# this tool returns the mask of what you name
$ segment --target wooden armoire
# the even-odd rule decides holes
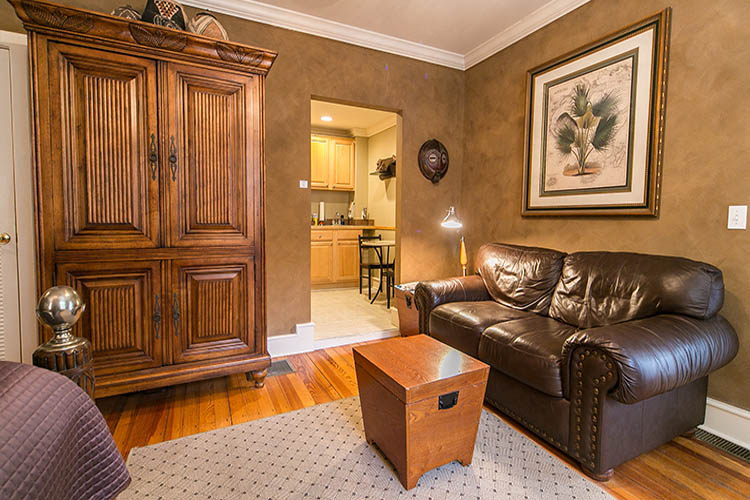
[[[264,230],[264,79],[276,56],[276,52],[41,1],[9,0],[29,32],[35,146],[36,208],[39,292],[58,283],[74,287],[88,306],[74,333],[92,341],[97,397],[244,372],[261,387],[270,361],[266,344]]]

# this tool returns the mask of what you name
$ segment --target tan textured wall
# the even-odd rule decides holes
[[[311,190],[311,215],[315,213],[319,213],[319,204],[321,201],[325,202],[325,218],[334,220],[336,212],[343,213],[346,217],[350,202],[353,198],[353,193],[349,192],[315,190]]]
[[[368,193],[368,162],[369,140],[367,137],[355,137],[355,189],[353,201],[355,202],[355,209],[354,218],[361,218],[362,208],[367,207]]]
[[[710,377],[709,396],[750,409],[750,267],[748,263],[750,231],[727,231],[727,205],[750,202],[750,177],[747,172],[750,155],[750,120],[746,117],[750,106],[750,25],[750,2],[744,0],[699,1],[631,0],[594,0],[474,67],[466,72],[465,149],[462,191],[462,208],[470,254],[484,241],[500,241],[543,246],[569,251],[594,249],[635,251],[683,256],[712,263],[724,270],[726,297],[723,313],[736,328],[741,339],[740,355],[729,365]],[[673,7],[661,212],[659,219],[611,218],[521,218],[521,210],[526,70],[620,29],[669,6]]]
[[[267,80],[266,97],[267,223],[268,335],[284,334],[293,331],[295,324],[310,321],[309,242],[310,191],[298,189],[298,180],[309,178],[310,160],[310,99],[314,96],[342,101],[347,104],[372,106],[400,112],[402,165],[398,188],[408,191],[410,197],[399,202],[400,252],[400,269],[403,280],[428,279],[452,274],[450,264],[454,252],[439,225],[440,213],[432,207],[456,203],[460,192],[463,139],[462,133],[463,117],[464,74],[460,71],[257,23],[219,15],[232,40],[279,51],[279,55]],[[420,176],[416,163],[417,152],[422,142],[432,137],[440,139],[451,153],[451,170],[438,186],[434,186]],[[63,4],[105,12],[125,3],[121,0],[57,0]],[[0,29],[21,32],[22,27],[9,4],[0,0]],[[189,16],[196,11],[187,8]]]
[[[374,220],[376,225],[387,226],[395,226],[395,219],[396,187],[397,179],[393,178],[382,181],[378,176],[373,176],[368,174],[368,209],[369,217]],[[394,126],[370,137],[368,143],[368,161],[367,167],[370,173],[376,170],[378,160],[392,156],[396,153],[396,127]],[[398,166],[395,174],[399,175]]]

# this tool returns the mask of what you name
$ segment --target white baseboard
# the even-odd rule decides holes
[[[399,331],[394,329],[372,332],[365,334],[322,339],[314,339],[314,323],[310,323],[296,324],[296,332],[291,334],[269,337],[267,342],[268,346],[268,351],[272,358],[280,357],[314,351],[316,350],[373,340],[383,339],[393,337],[400,335]]]
[[[705,419],[705,423],[700,428],[734,443],[745,448],[750,449],[750,411],[744,410],[711,398],[707,398],[707,403]]]

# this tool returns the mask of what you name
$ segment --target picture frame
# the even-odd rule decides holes
[[[621,215],[658,216],[659,208],[671,15],[671,7],[588,45],[528,70],[527,83],[523,197],[522,216],[582,216]]]

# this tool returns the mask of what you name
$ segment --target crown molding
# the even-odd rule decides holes
[[[396,126],[397,122],[396,115],[389,117],[378,123],[366,129],[366,133],[368,138],[379,133]]]
[[[464,69],[464,55],[436,48],[352,26],[294,11],[250,0],[181,0],[183,4],[202,9],[221,13],[279,27],[335,40],[427,62],[462,70]]]
[[[579,7],[589,2],[591,0],[553,0],[538,9],[501,32],[469,51],[464,58],[464,69],[468,69],[534,32]]]
[[[315,135],[344,137],[349,138],[354,137],[351,130],[332,127],[324,127],[317,125],[311,125],[311,134]]]
[[[208,10],[253,21],[335,40],[359,46],[461,70],[466,70],[591,0],[552,0],[506,29],[471,50],[466,55],[441,49],[302,13],[252,0],[181,0],[183,4],[203,10]]]

